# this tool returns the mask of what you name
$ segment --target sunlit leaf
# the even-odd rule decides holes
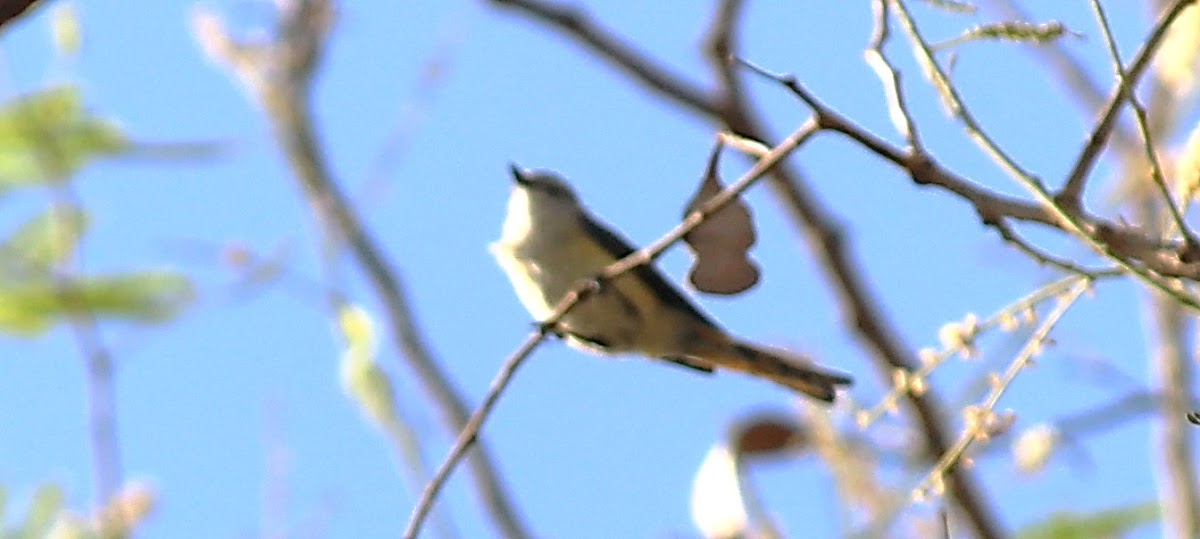
[[[952,13],[967,14],[973,14],[977,12],[977,7],[969,3],[955,0],[922,0],[926,3],[933,6]]]
[[[372,422],[385,429],[397,420],[395,408],[394,392],[390,379],[374,360],[352,353],[345,353],[341,363],[341,375],[343,386],[347,392]]]
[[[79,88],[72,86],[62,86],[21,97],[0,108],[0,192],[16,187],[35,185],[68,178],[94,158],[119,154],[127,151],[130,145],[123,131],[113,123],[93,115],[84,109]]]
[[[82,38],[81,26],[77,9],[69,3],[56,6],[53,11],[52,24],[52,31],[53,41],[58,50],[65,54],[76,54],[80,49]]]
[[[75,284],[80,303],[68,310],[90,312],[99,316],[113,316],[141,322],[162,322],[173,318],[193,298],[193,289],[189,280],[184,276],[170,271],[146,271],[109,276],[87,277]]]
[[[7,521],[8,489],[3,485],[0,485],[0,538],[8,538],[6,523]]]
[[[1017,534],[1018,539],[1091,539],[1099,537],[1120,537],[1140,527],[1156,521],[1159,515],[1158,507],[1154,502],[1100,511],[1089,514],[1080,514],[1072,512],[1057,512],[1041,521],[1028,526]]]
[[[993,41],[998,40],[1022,43],[1042,45],[1054,42],[1068,35],[1079,37],[1079,34],[1068,29],[1063,23],[1056,21],[1044,23],[1034,23],[1026,21],[1005,21],[981,25],[967,30],[960,36],[934,46],[934,49],[941,50],[957,46],[967,42],[978,41]]]
[[[1186,97],[1195,93],[1196,87],[1197,69],[1200,65],[1200,6],[1193,4],[1184,8],[1170,27],[1154,60],[1154,72],[1167,88],[1171,90],[1177,100],[1184,101]]]
[[[18,228],[15,232],[0,245],[0,275],[10,279],[48,274],[53,267],[69,257],[76,249],[80,237],[87,227],[87,216],[80,210],[48,211],[29,220]]]
[[[80,278],[68,284],[58,285],[47,278],[0,284],[0,331],[26,336],[35,336],[49,329],[55,322],[68,313],[90,313],[101,318],[114,318],[146,323],[162,322],[171,319],[189,302],[193,295],[191,283],[185,276],[165,271],[147,271],[108,276],[92,276]]]
[[[340,367],[342,384],[349,396],[359,405],[363,412],[372,422],[385,429],[390,428],[398,419],[395,406],[394,390],[390,379],[375,361],[376,341],[373,321],[368,313],[357,306],[347,305],[339,308],[338,321],[342,335],[346,342],[346,349],[343,354]]]
[[[21,536],[28,539],[41,539],[45,537],[62,509],[65,497],[61,488],[53,484],[48,484],[40,487],[34,495],[21,531]]]
[[[154,510],[157,503],[158,497],[154,489],[147,483],[135,480],[125,484],[114,494],[110,497],[104,507],[98,509],[98,514],[102,516],[97,530],[93,535],[104,538],[118,538],[133,537],[137,527],[146,520]]]
[[[21,336],[31,337],[39,335],[52,327],[60,312],[59,303],[54,287],[47,278],[46,280],[26,281],[19,284],[0,283],[0,331]]]
[[[355,305],[342,305],[338,311],[338,323],[343,337],[347,342],[349,348],[365,351],[372,356],[375,339],[375,333],[373,321],[366,311]]]
[[[1175,162],[1175,191],[1179,196],[1185,209],[1191,205],[1193,200],[1200,191],[1200,122],[1191,131]]]
[[[127,535],[113,534],[97,534],[88,529],[87,523],[78,515],[71,513],[63,512],[56,518],[52,527],[47,533],[44,539],[124,539]]]

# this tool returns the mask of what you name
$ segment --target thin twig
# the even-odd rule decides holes
[[[975,418],[982,418],[994,413],[995,406],[1019,374],[1043,349],[1052,329],[1076,301],[1091,285],[1091,280],[1076,278],[1075,286],[1059,299],[1059,303],[1047,316],[1000,378],[994,384],[989,394],[975,410]],[[975,441],[988,435],[984,420],[976,419],[979,423],[971,424],[972,420],[968,420],[968,424],[954,445],[944,453],[930,472],[914,489],[914,494],[918,499],[924,495],[925,489],[940,482],[945,473],[957,464]]]
[[[1053,80],[1066,86],[1067,91],[1075,97],[1074,101],[1081,105],[1081,109],[1088,120],[1093,119],[1105,104],[1106,98],[1100,91],[1099,86],[1079,60],[1063,48],[1059,40],[1049,43],[1042,43],[1035,47],[1023,47],[1023,50],[1033,52],[1054,75]],[[1030,16],[1021,6],[1012,0],[992,0],[1004,14],[1005,18],[1020,20],[1030,20]],[[1115,125],[1112,134],[1120,148],[1132,147],[1133,137],[1119,125]]]
[[[901,22],[918,52],[918,58],[926,69],[927,75],[953,113],[963,122],[968,134],[979,146],[1032,194],[1038,202],[1048,209],[1057,220],[1060,227],[1080,239],[1097,253],[1108,258],[1154,289],[1173,298],[1195,310],[1200,311],[1200,298],[1187,291],[1172,285],[1159,276],[1132,262],[1112,249],[1095,235],[1088,232],[1087,224],[1077,210],[1080,206],[1077,200],[1066,200],[1051,195],[1041,180],[1023,169],[985,132],[966,106],[919,31],[913,18],[901,2],[890,0],[895,7]],[[1136,63],[1127,80],[1118,85],[1122,88],[1135,84],[1141,73]],[[1148,42],[1147,49],[1153,50]]]
[[[923,353],[920,368],[912,371],[906,371],[903,377],[905,384],[892,383],[888,392],[875,406],[859,412],[856,418],[859,428],[865,428],[891,410],[895,409],[900,398],[909,393],[915,382],[927,380],[932,373],[947,360],[964,351],[958,349],[945,348],[941,350]],[[973,340],[981,333],[1010,324],[1012,320],[1019,320],[1027,312],[1035,308],[1043,302],[1067,291],[1080,281],[1080,277],[1072,275],[1043,286],[997,311],[987,318],[974,324],[969,335],[964,335],[965,339]]]
[[[0,3],[0,28],[4,27],[13,22],[36,5],[46,3],[39,0],[7,0]]]
[[[320,224],[335,230],[334,235],[343,239],[382,303],[391,336],[400,350],[399,356],[417,376],[421,386],[430,395],[448,430],[459,433],[469,420],[469,410],[430,349],[416,323],[404,285],[376,241],[361,223],[349,200],[336,183],[317,137],[308,104],[312,77],[322,56],[333,17],[333,5],[329,0],[302,0],[281,11],[279,42],[264,46],[235,42],[215,22],[203,27],[199,35],[202,45],[253,91],[253,95],[264,108],[307,201]],[[505,537],[518,538],[529,536],[500,478],[492,457],[484,444],[478,443],[470,463],[476,488],[486,509]]]
[[[1155,294],[1147,303],[1151,318],[1149,322],[1157,333],[1157,339],[1151,351],[1153,376],[1162,396],[1158,425],[1154,432],[1158,497],[1163,510],[1162,522],[1165,535],[1173,537],[1200,537],[1200,487],[1197,483],[1197,468],[1195,459],[1192,429],[1180,419],[1194,405],[1192,391],[1195,376],[1194,355],[1194,323],[1180,307],[1167,298]]]
[[[1101,118],[1090,134],[1087,142],[1077,158],[1075,164],[1066,181],[1056,198],[1069,207],[1079,207],[1088,177],[1102,150],[1115,128],[1121,104],[1125,99],[1125,94],[1132,92],[1141,76],[1150,64],[1170,25],[1186,6],[1198,0],[1178,0],[1168,8],[1156,23],[1149,36],[1143,43],[1127,71],[1110,96],[1107,105]]]
[[[720,0],[716,8],[712,24],[705,41],[709,62],[715,76],[720,82],[718,89],[718,99],[721,108],[726,114],[737,107],[745,98],[744,87],[731,61],[734,48],[738,42],[737,33],[739,29],[737,22],[740,18],[741,11],[746,2],[742,0]]]
[[[956,88],[935,57],[931,48],[920,32],[913,17],[902,2],[895,0],[888,0],[894,7],[899,21],[912,42],[917,59],[925,70],[926,76],[941,96],[944,104],[963,124],[970,138],[991,158],[1035,195],[1047,192],[1041,180],[1023,168],[987,134],[959,94]]]
[[[811,137],[817,131],[815,123],[806,122],[790,136],[770,151],[766,156],[734,183],[693,211],[678,225],[651,244],[604,268],[595,279],[586,279],[572,288],[556,306],[552,314],[540,323],[540,330],[531,335],[505,362],[484,399],[464,427],[446,459],[436,472],[417,503],[404,533],[406,539],[415,538],[439,493],[466,451],[476,440],[484,423],[514,374],[526,358],[563,316],[603,284],[641,265],[650,263],[681,238],[738,196]]]
[[[686,81],[680,76],[670,73],[659,64],[644,57],[642,53],[595,25],[577,8],[564,5],[555,5],[535,0],[490,0],[494,4],[519,10],[528,14],[588,47],[616,67],[626,71],[634,78],[667,97],[681,102],[690,108],[718,118],[721,114],[721,106],[699,86]]]
[[[901,76],[888,59],[883,50],[890,34],[888,11],[888,0],[873,0],[875,27],[869,46],[864,54],[866,62],[873,69],[883,85],[890,118],[894,126],[908,143],[910,152],[915,153],[924,153],[917,128],[908,109],[901,83]]]
[[[805,143],[820,130],[815,122],[810,119],[756,162],[753,167],[734,183],[700,207],[689,214],[682,222],[656,241],[639,251],[606,268],[601,274],[603,278],[612,278],[640,265],[650,263],[671,245],[692,230],[711,215],[739,196],[759,178],[770,171],[792,152]]]
[[[992,224],[996,228],[1002,239],[1032,260],[1040,264],[1052,266],[1065,272],[1079,275],[1095,279],[1101,276],[1115,276],[1125,273],[1118,267],[1100,268],[1089,268],[1083,267],[1071,261],[1051,254],[1033,245],[1016,232],[1006,220],[1001,219]]]
[[[539,343],[545,339],[547,331],[536,331],[505,361],[481,403],[465,424],[444,462],[437,470],[423,490],[410,518],[403,534],[406,539],[416,538],[437,497],[452,473],[471,446],[475,444],[483,425],[516,372]],[[576,304],[577,299],[569,304],[568,308],[560,312],[564,313]]]
[[[70,325],[77,344],[84,357],[87,374],[87,394],[88,423],[91,434],[91,448],[94,506],[99,508],[110,502],[120,487],[122,480],[122,467],[117,429],[116,394],[112,356],[102,342],[94,316],[90,312],[71,315]]]
[[[1016,198],[1002,196],[977,186],[943,168],[928,155],[914,154],[891,145],[823,103],[789,74],[774,73],[743,59],[738,59],[739,63],[753,72],[783,86],[813,111],[822,128],[843,134],[874,153],[906,170],[917,184],[940,187],[970,202],[984,221],[1002,216],[1058,228],[1058,220],[1044,208]]]
[[[1151,169],[1151,177],[1162,198],[1162,203],[1167,207],[1175,226],[1185,241],[1184,252],[1193,257],[1200,246],[1185,222],[1182,213],[1176,204],[1165,182],[1163,170],[1148,126],[1146,110],[1139,101],[1135,91],[1123,92],[1134,113],[1137,127],[1142,140],[1141,146]],[[1131,84],[1124,83],[1127,77],[1106,13],[1097,0],[1090,0],[1091,6],[1101,29],[1120,87],[1133,88]]]
[[[38,140],[39,147],[46,151],[36,152],[40,168],[54,178],[51,211],[57,236],[53,240],[56,244],[73,246],[71,251],[52,269],[52,278],[57,298],[63,305],[68,325],[84,360],[87,378],[86,392],[94,507],[98,512],[114,500],[124,479],[117,425],[118,418],[115,377],[113,359],[102,338],[96,316],[77,287],[83,264],[77,225],[73,224],[81,215],[82,205],[63,167],[66,157],[58,152],[60,147],[45,138],[53,135],[34,122],[21,127],[29,130],[24,135]]]

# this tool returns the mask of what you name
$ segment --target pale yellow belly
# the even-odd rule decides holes
[[[673,352],[672,339],[662,331],[672,313],[664,313],[651,291],[632,274],[626,274],[602,286],[601,290],[574,307],[559,323],[565,333],[577,335],[580,339],[568,339],[573,344],[597,351],[612,353],[636,352],[651,356],[661,356]],[[555,251],[561,255],[558,260],[552,257],[531,258],[519,255],[514,249],[498,243],[491,248],[499,264],[509,277],[521,302],[536,320],[543,321],[549,318],[558,302],[582,279],[594,277],[613,260],[585,252],[566,253]],[[588,340],[604,344],[604,349],[596,349]],[[538,286],[530,285],[529,279],[537,279]],[[571,263],[563,263],[568,256]]]

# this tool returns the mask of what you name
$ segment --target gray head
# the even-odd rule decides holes
[[[576,194],[569,184],[559,175],[555,172],[547,170],[526,170],[515,164],[509,164],[515,182],[519,188],[527,192],[528,197],[537,199],[541,202],[548,202],[555,201],[560,203],[565,202],[571,205],[578,205],[578,199]]]
[[[515,184],[509,199],[502,237],[502,241],[510,243],[529,242],[535,230],[541,240],[553,240],[562,234],[577,230],[578,223],[586,217],[586,210],[569,184],[555,172],[544,170],[527,170],[511,163],[510,168]]]

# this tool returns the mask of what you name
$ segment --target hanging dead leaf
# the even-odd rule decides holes
[[[732,295],[749,289],[759,281],[760,270],[749,256],[748,251],[757,239],[750,208],[738,197],[712,215],[685,236],[684,240],[695,254],[695,262],[689,274],[689,281],[698,290],[713,294]],[[723,190],[718,171],[719,158],[723,145],[719,138],[710,156],[707,169],[698,190],[685,208],[684,215],[688,215]]]
[[[807,442],[805,433],[795,420],[775,414],[761,414],[736,423],[733,439],[735,452],[739,458],[785,454],[795,454],[797,450],[803,448]]]

